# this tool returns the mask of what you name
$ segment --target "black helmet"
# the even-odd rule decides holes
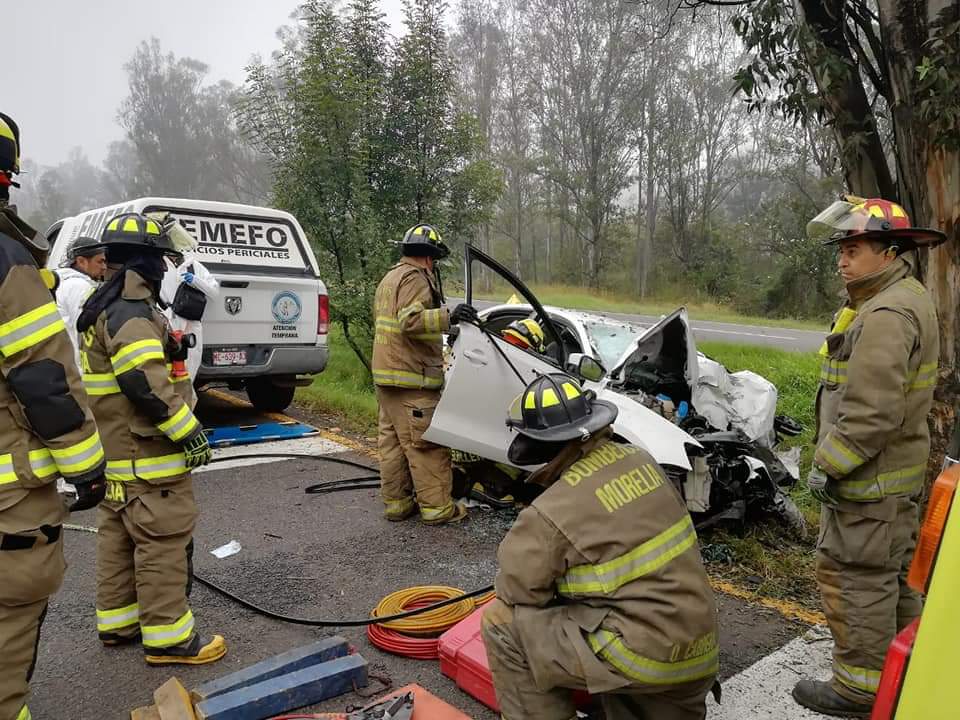
[[[520,435],[540,442],[559,443],[577,439],[585,440],[614,422],[618,413],[616,406],[606,401],[598,400],[593,390],[583,391],[577,381],[569,376],[557,373],[542,376],[533,381],[514,402],[510,410],[507,425],[517,431]]]
[[[432,257],[436,259],[446,258],[449,254],[449,248],[443,243],[440,234],[431,225],[419,224],[407,230],[404,236],[401,246],[402,254],[406,256]]]
[[[126,213],[115,217],[108,222],[101,236],[101,244],[106,247],[109,256],[111,248],[124,248],[151,251],[162,254],[174,254],[176,251],[171,241],[158,222],[139,213]]]
[[[6,114],[0,112],[0,171],[16,175],[20,170],[20,133],[18,125]]]
[[[86,236],[80,236],[73,241],[67,252],[67,259],[71,262],[78,257],[92,257],[104,253],[106,250],[105,246],[98,240],[94,238]]]

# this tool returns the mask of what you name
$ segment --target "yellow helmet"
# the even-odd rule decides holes
[[[18,125],[7,115],[0,112],[0,172],[16,174],[20,172],[20,135]]]
[[[528,318],[512,322],[501,332],[504,340],[520,348],[541,353],[545,353],[545,335],[539,323],[532,319]]]

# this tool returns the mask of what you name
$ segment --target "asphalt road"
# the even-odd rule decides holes
[[[825,332],[768,326],[760,326],[697,320],[695,316],[690,318],[696,340],[717,341],[771,347],[788,351],[813,352],[819,349],[825,337]],[[659,321],[661,317],[655,316],[587,311],[582,311],[612,318],[645,327],[652,325]],[[475,304],[480,310],[500,304],[495,302],[476,300]]]
[[[496,568],[495,549],[512,522],[512,513],[475,510],[465,522],[451,527],[425,527],[414,519],[398,525],[384,520],[377,492],[368,490],[309,497],[302,490],[311,483],[348,477],[356,471],[322,462],[294,460],[206,471],[195,475],[195,490],[202,512],[195,537],[197,572],[266,607],[295,616],[362,619],[386,593],[416,584],[445,584],[470,589],[491,583]],[[230,649],[225,659],[208,667],[152,668],[145,665],[139,647],[103,648],[96,637],[94,612],[96,535],[73,530],[64,535],[69,567],[63,587],[52,601],[44,630],[30,704],[34,717],[49,720],[127,720],[131,709],[150,702],[153,690],[175,674],[187,688],[329,634],[341,634],[370,662],[370,672],[389,677],[397,687],[415,681],[477,720],[493,720],[497,716],[470,698],[440,673],[437,662],[411,660],[388,655],[372,647],[361,629],[328,630],[281,623],[256,614],[198,585],[190,600],[201,632],[224,634]],[[721,594],[719,598],[722,675],[728,678],[788,644],[807,628],[773,612]],[[200,413],[204,420],[251,422],[253,414],[206,401]],[[368,463],[372,461],[316,437],[315,450]],[[308,711],[339,711],[364,701],[350,693]],[[239,553],[219,561],[209,551],[234,539],[243,547]],[[88,526],[97,524],[93,510],[71,516],[71,523]],[[266,443],[246,450],[268,452],[275,448]]]

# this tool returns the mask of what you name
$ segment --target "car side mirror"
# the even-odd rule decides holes
[[[592,357],[581,353],[573,353],[568,357],[567,366],[567,371],[583,379],[594,382],[598,382],[603,379],[607,372],[601,363]]]

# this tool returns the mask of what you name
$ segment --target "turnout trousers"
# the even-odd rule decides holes
[[[585,669],[581,657],[562,631],[552,623],[546,623],[540,636],[544,647],[526,648],[524,640],[537,635],[530,627],[521,635],[516,623],[514,609],[495,599],[483,616],[482,633],[503,720],[573,720],[577,717],[572,691],[587,691],[591,679],[597,679],[597,668]],[[677,685],[659,686],[643,685],[618,677],[621,688],[598,695],[607,720],[704,720],[706,716],[706,697],[715,684],[715,677]],[[612,677],[615,671],[602,667],[598,672]]]
[[[379,408],[378,446],[380,458],[381,494],[386,507],[385,514],[388,519],[400,519],[409,516],[417,505],[424,522],[441,521],[453,515],[455,510],[452,498],[452,471],[449,449],[423,440],[422,436],[429,426],[440,397],[440,391],[408,389],[376,386]]]
[[[13,535],[3,535],[3,548],[0,553],[0,618],[0,720],[30,720],[31,716],[26,704],[29,692],[29,685],[35,665],[41,627],[47,610],[48,598],[56,592],[61,585],[66,565],[64,559],[60,525],[33,531],[20,532]]]
[[[187,644],[194,636],[194,619],[187,600],[191,579],[192,535],[198,513],[193,494],[191,477],[187,474],[159,486],[140,481],[125,484],[129,493],[126,503],[105,502],[99,507],[97,556],[97,627],[101,640],[107,643],[134,639],[139,633],[145,651]]]
[[[876,694],[887,650],[896,633],[921,615],[922,605],[921,597],[907,586],[906,578],[915,547],[919,524],[919,508],[916,500],[906,497],[888,497],[879,502],[859,503],[844,501],[822,506],[817,552],[816,571],[824,609],[834,641],[832,687],[841,695],[853,701],[867,704],[872,703]]]

